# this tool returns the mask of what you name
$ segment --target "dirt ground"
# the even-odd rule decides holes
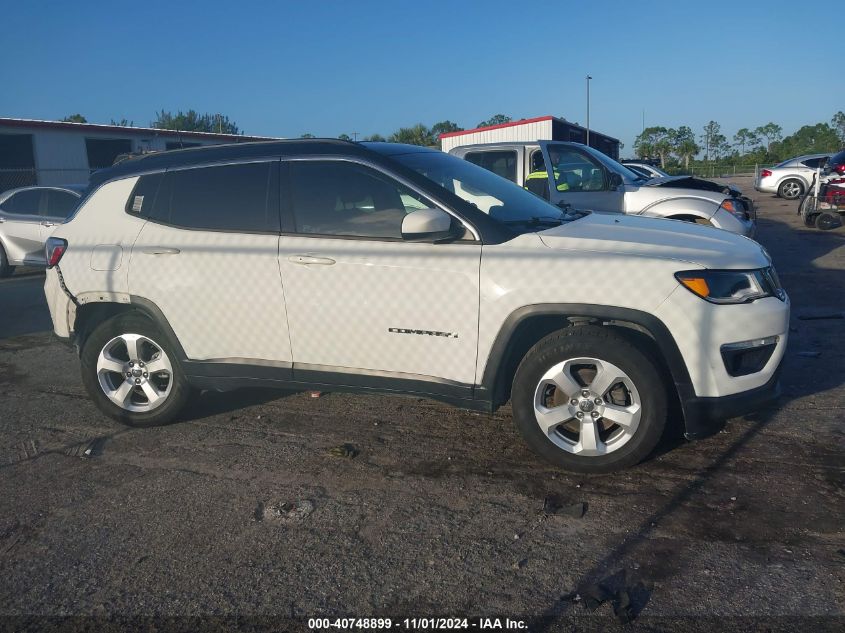
[[[622,629],[613,616],[630,600],[628,630],[841,630],[845,625],[845,319],[824,318],[845,311],[845,229],[827,232],[804,228],[795,212],[797,204],[754,192],[749,179],[735,179],[759,204],[759,240],[770,251],[793,304],[792,331],[783,374],[784,397],[766,413],[730,421],[722,434],[695,442],[666,438],[655,457],[625,472],[604,476],[577,476],[558,471],[535,458],[516,435],[507,406],[492,417],[418,399],[261,391],[203,395],[184,420],[159,429],[126,429],[99,414],[83,391],[75,354],[41,331],[0,339],[0,627],[22,630],[106,622],[107,618],[172,618],[164,628],[263,625],[276,630],[305,630],[308,617],[389,617],[472,616],[520,618],[534,631]],[[14,284],[38,287],[43,281],[38,275],[0,283],[0,313],[18,313],[21,292],[5,293]],[[587,608],[601,583],[608,598],[592,612]],[[544,502],[550,495],[562,511],[544,512]],[[74,620],[48,619],[44,616],[85,616]]]

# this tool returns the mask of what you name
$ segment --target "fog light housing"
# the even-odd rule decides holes
[[[777,345],[779,338],[778,336],[769,337],[722,345],[720,349],[722,357],[727,373],[733,377],[749,375],[761,371],[769,361]]]

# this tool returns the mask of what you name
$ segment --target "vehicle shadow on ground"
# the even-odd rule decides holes
[[[202,392],[180,417],[177,422],[190,422],[243,409],[248,407],[255,406],[295,395],[300,392],[289,390],[266,388],[245,388],[226,392],[206,391]]]

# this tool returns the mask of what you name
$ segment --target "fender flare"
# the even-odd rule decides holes
[[[510,314],[502,324],[490,350],[482,377],[481,388],[495,400],[497,390],[500,386],[504,369],[504,362],[509,352],[514,335],[521,323],[528,319],[547,316],[588,318],[605,321],[620,321],[634,324],[642,328],[651,337],[668,369],[682,405],[690,398],[696,396],[686,364],[674,338],[665,324],[655,316],[646,312],[629,308],[592,304],[578,304],[556,303],[554,304],[538,304],[521,307]]]
[[[638,214],[652,217],[669,218],[675,216],[691,215],[708,220],[714,216],[719,207],[719,203],[708,199],[690,196],[681,196],[679,197],[666,198],[652,203],[641,210]],[[663,213],[658,210],[667,205],[673,208],[670,213]]]

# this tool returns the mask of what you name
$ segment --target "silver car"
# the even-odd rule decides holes
[[[784,161],[774,167],[761,169],[755,181],[755,189],[761,192],[774,193],[783,198],[792,200],[801,197],[810,186],[817,169],[823,167],[832,154],[814,154],[801,156]]]
[[[579,143],[551,141],[532,142],[509,142],[460,146],[450,150],[451,154],[472,162],[508,179],[558,205],[569,205],[576,209],[607,213],[619,213],[680,220],[712,226],[752,238],[756,231],[756,213],[750,200],[733,196],[724,185],[685,176],[647,178],[631,170],[597,150]],[[490,205],[489,201],[479,200],[475,205],[482,209]],[[550,174],[546,169],[548,163],[554,167]]]
[[[0,277],[6,277],[12,274],[16,266],[46,266],[44,245],[54,226],[65,221],[78,205],[85,185],[69,185],[52,187],[27,187],[8,190],[0,194]]]

